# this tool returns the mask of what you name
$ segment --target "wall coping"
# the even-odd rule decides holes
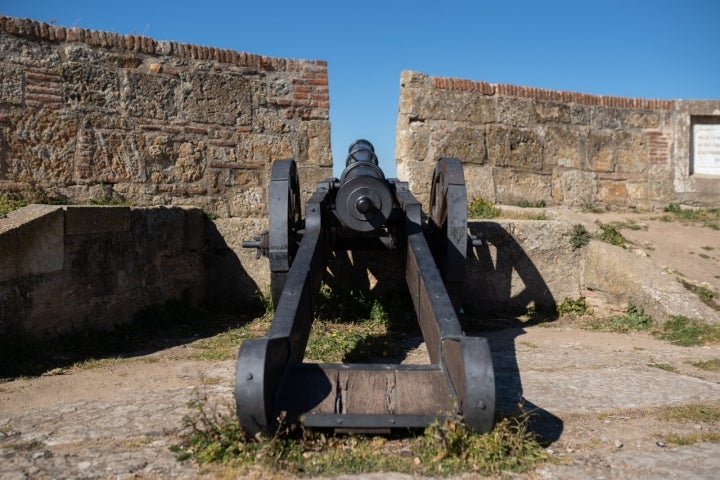
[[[291,71],[302,70],[308,65],[327,67],[327,61],[270,57],[227,49],[222,49],[167,40],[159,41],[146,36],[114,33],[77,27],[57,26],[25,18],[19,18],[0,15],[0,33],[5,33],[9,35],[53,42],[82,43],[92,47],[101,47],[110,50],[122,50],[155,55],[162,55],[199,60],[207,60],[270,71],[282,70]]]
[[[612,107],[660,110],[673,110],[676,100],[636,98],[616,96],[597,95],[571,91],[564,91],[527,86],[523,86],[500,83],[494,83],[459,78],[435,76],[428,76],[429,85],[437,89],[470,92],[477,92],[487,96],[502,95],[509,95],[540,100]],[[403,78],[407,75],[413,77],[424,74],[411,71],[404,71]]]

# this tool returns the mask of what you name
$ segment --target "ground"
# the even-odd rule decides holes
[[[577,319],[565,318],[549,324],[503,330],[489,334],[498,383],[498,404],[510,409],[521,397],[525,408],[535,410],[535,428],[549,440],[548,450],[555,461],[517,478],[716,478],[720,463],[720,443],[704,442],[680,446],[676,439],[720,433],[720,422],[715,418],[671,416],[673,405],[720,405],[720,371],[700,368],[692,363],[720,359],[720,344],[681,348],[642,332],[625,334],[583,330]],[[169,447],[178,441],[190,400],[206,397],[213,405],[232,405],[235,360],[198,360],[198,342],[189,341],[122,359],[111,358],[70,367],[53,369],[38,377],[16,378],[0,383],[0,478],[213,478],[219,471],[176,460]],[[696,282],[705,282],[716,290],[720,287],[720,233],[711,227],[658,220],[658,214],[602,214],[575,216],[571,221],[637,224],[640,228],[621,228],[622,233],[660,266],[676,270]],[[410,478],[404,475],[381,474],[374,478]],[[407,356],[411,359],[421,355],[421,350]]]

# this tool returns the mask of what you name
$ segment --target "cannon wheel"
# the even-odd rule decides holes
[[[293,159],[275,160],[272,166],[269,194],[269,219],[268,242],[271,277],[271,293],[273,305],[277,306],[289,270],[298,248],[298,231],[301,221],[301,205],[299,183],[296,163]]]
[[[435,260],[442,275],[453,305],[456,310],[461,306],[463,293],[465,274],[465,265],[467,254],[467,196],[462,163],[458,158],[440,158],[436,163],[431,186],[429,227]]]

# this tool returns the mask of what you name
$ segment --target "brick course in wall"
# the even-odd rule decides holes
[[[138,205],[192,204],[222,216],[265,218],[268,178],[271,161],[281,158],[297,159],[302,183],[308,190],[319,180],[332,176],[327,65],[324,61],[274,58],[229,50],[77,28],[70,28],[0,15],[0,192],[19,194],[35,200],[61,200],[73,203],[119,199]]]
[[[427,207],[434,162],[439,157],[457,157],[463,160],[469,195],[503,203],[544,202],[549,205],[598,206],[650,209],[677,202],[720,206],[720,178],[693,176],[689,173],[690,154],[688,141],[690,118],[695,115],[720,117],[720,101],[661,100],[598,95],[426,75],[418,72],[406,71],[402,73],[396,149],[399,177],[410,182],[411,188]]]

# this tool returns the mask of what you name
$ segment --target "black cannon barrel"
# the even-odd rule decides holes
[[[362,232],[368,232],[382,227],[390,215],[393,205],[393,196],[390,185],[386,179],[382,170],[379,166],[373,145],[367,140],[361,139],[353,142],[348,149],[348,156],[346,160],[346,167],[342,173],[335,203],[335,213],[343,225],[354,230]]]

